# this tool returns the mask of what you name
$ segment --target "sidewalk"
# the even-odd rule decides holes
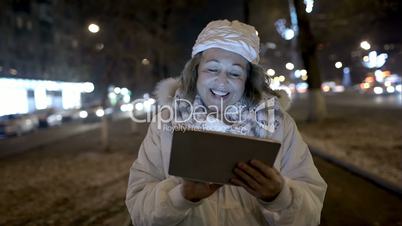
[[[133,134],[130,130],[130,121],[127,119],[111,123],[111,150],[107,152],[100,151],[100,129],[95,129],[19,154],[0,159],[0,225],[55,225],[59,226],[68,225],[121,225],[126,221],[128,216],[124,202],[128,178],[129,168],[136,157],[139,145],[144,135],[146,124],[140,127],[141,134]]]
[[[317,149],[323,154],[356,168],[361,171],[379,178],[389,184],[402,191],[402,117],[402,109],[389,109],[381,108],[359,107],[332,105],[328,105],[328,117],[324,121],[317,123],[306,123],[304,120],[307,114],[307,105],[302,100],[294,103],[289,112],[295,119],[300,130],[305,140],[313,149]]]

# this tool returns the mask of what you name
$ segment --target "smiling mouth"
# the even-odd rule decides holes
[[[210,92],[215,96],[221,97],[225,97],[229,95],[231,93],[229,92],[222,91],[211,89],[210,88]]]

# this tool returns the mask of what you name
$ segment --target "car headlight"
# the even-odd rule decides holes
[[[95,113],[97,117],[103,117],[105,113],[103,109],[97,109]]]
[[[132,111],[133,109],[133,105],[131,104],[124,104],[120,106],[120,110],[123,112]]]
[[[88,112],[83,110],[84,111],[80,111],[79,113],[79,117],[83,119],[87,118],[88,116]]]
[[[136,103],[135,106],[134,106],[137,111],[142,111],[144,108],[144,104],[142,103]]]

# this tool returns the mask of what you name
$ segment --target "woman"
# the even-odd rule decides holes
[[[157,89],[157,94],[160,104],[170,106],[174,111],[164,110],[158,114],[159,119],[151,123],[146,136],[140,148],[138,157],[131,167],[127,193],[126,203],[134,225],[298,225],[318,225],[327,185],[317,171],[308,148],[302,139],[293,120],[281,107],[279,94],[269,89],[264,72],[258,65],[259,39],[254,27],[235,21],[220,20],[209,23],[198,36],[192,52],[192,58],[186,65],[179,80],[169,79],[160,83]],[[172,129],[180,128],[210,130],[273,139],[278,141],[282,144],[273,168],[258,160],[239,163],[234,170],[235,176],[231,181],[232,185],[223,185],[194,182],[168,175],[168,167],[172,137]],[[236,114],[231,111],[226,109],[236,109]],[[261,110],[260,106],[269,106]]]

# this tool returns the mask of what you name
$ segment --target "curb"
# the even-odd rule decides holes
[[[400,197],[402,197],[402,186],[388,181],[366,170],[360,168],[352,164],[345,161],[339,159],[317,148],[310,145],[308,145],[312,154],[323,159],[340,167],[356,175],[369,181],[374,184],[391,192]]]
[[[92,124],[94,125],[89,125],[87,128],[69,133],[64,135],[64,136],[55,137],[54,139],[49,140],[39,143],[34,144],[20,148],[17,148],[11,151],[0,153],[0,159],[2,159],[8,157],[17,155],[23,153],[32,149],[48,146],[58,142],[62,140],[70,138],[90,131],[95,130],[100,128],[100,124]]]

